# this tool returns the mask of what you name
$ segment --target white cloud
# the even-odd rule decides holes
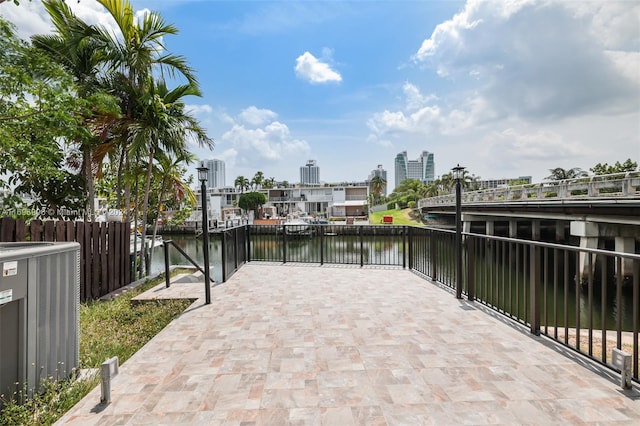
[[[406,100],[406,108],[409,110],[416,110],[421,108],[429,104],[427,103],[437,98],[433,95],[423,95],[418,87],[408,82],[403,85],[403,92],[405,96]]]
[[[250,125],[255,126],[259,126],[274,120],[277,116],[276,112],[266,109],[259,109],[254,106],[250,106],[244,110],[239,114],[239,118],[244,122]]]
[[[44,34],[51,33],[53,29],[49,16],[41,1],[21,1],[19,6],[15,6],[10,0],[0,4],[0,11],[4,18],[15,24],[21,37],[26,39],[36,34]],[[77,16],[89,24],[99,24],[113,31],[116,27],[115,21],[98,2],[92,1],[68,1],[66,3]],[[136,12],[137,16],[144,12]]]
[[[196,115],[208,115],[212,113],[213,113],[213,108],[209,105],[207,104],[201,105],[190,104],[185,106],[185,111]]]
[[[273,121],[277,114],[269,110],[262,110],[252,106],[242,111],[233,123],[231,128],[224,133],[221,138],[222,144],[230,144],[233,150],[232,154],[238,167],[246,167],[263,170],[286,161],[296,160],[307,155],[311,149],[306,141],[293,138],[287,125],[278,121]]]
[[[497,161],[516,162],[545,160],[550,163],[557,162],[563,162],[569,159],[573,161],[588,154],[578,142],[566,140],[561,134],[548,130],[537,130],[527,133],[511,128],[498,132],[492,132],[483,139],[486,157]]]
[[[342,78],[340,74],[332,69],[328,63],[319,60],[307,51],[296,59],[295,71],[297,76],[302,79],[308,81],[313,84],[317,84],[335,82],[341,82]]]
[[[477,85],[480,94],[491,108],[501,114],[540,119],[581,115],[598,111],[608,113],[637,109],[637,100],[640,95],[640,56],[639,52],[640,28],[640,4],[636,2],[572,2],[524,0],[520,1],[495,1],[469,0],[462,12],[437,26],[429,39],[425,40],[413,58],[416,63],[433,67],[439,76],[446,76],[463,85]]]
[[[486,177],[531,175],[540,180],[553,167],[578,167],[588,169],[597,163],[640,158],[640,3],[623,1],[565,2],[554,0],[515,0],[509,1],[469,0],[461,12],[436,27],[411,58],[424,74],[439,79],[442,85],[429,80],[429,87],[438,87],[438,96],[429,95],[419,84],[407,82],[402,87],[403,106],[371,114],[367,124],[370,131],[367,141],[381,145],[388,143],[418,152],[425,149],[436,153],[437,174],[445,173],[448,165],[463,163],[474,173]]]

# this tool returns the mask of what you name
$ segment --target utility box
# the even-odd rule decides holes
[[[79,365],[79,309],[80,247],[78,243],[23,242],[19,243],[0,243],[0,392],[7,399],[17,391],[26,390],[29,395],[38,390],[43,380],[48,378],[59,379],[67,378]]]

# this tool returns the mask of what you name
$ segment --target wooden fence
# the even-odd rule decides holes
[[[28,225],[22,220],[5,217],[0,219],[0,242],[44,241],[59,242],[80,242],[80,300],[96,299],[122,287],[130,283],[131,268],[130,249],[130,224],[125,222],[90,222],[51,220],[46,221],[36,220],[30,221]]]

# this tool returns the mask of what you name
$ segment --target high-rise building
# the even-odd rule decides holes
[[[204,166],[208,168],[208,179],[206,184],[208,188],[222,188],[226,186],[225,167],[224,161],[216,159],[212,159],[204,161]]]
[[[320,171],[315,160],[308,160],[305,166],[300,167],[300,183],[303,185],[318,185],[320,182]]]
[[[423,151],[417,160],[409,160],[407,156],[407,152],[404,151],[396,155],[395,162],[395,185],[398,186],[403,180],[410,179],[414,179],[419,180],[424,183],[429,183],[434,181],[435,175],[435,171],[434,154],[427,151]]]
[[[382,178],[385,182],[388,182],[387,177],[387,172],[380,163],[376,169],[372,170],[368,178],[368,181],[371,181],[374,177],[378,176]],[[387,195],[387,184],[385,184],[384,191],[384,195]]]

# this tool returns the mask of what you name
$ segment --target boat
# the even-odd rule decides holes
[[[305,220],[300,218],[288,218],[286,221],[282,222],[286,235],[310,235],[311,231],[311,227],[309,223]]]
[[[142,235],[140,232],[136,232],[135,237],[133,232],[130,237],[130,253],[134,253],[134,251],[140,252],[142,248],[143,244]],[[154,240],[153,236],[147,235],[145,239],[147,249],[151,248],[151,246],[158,247],[163,245],[163,238],[160,236],[156,236]],[[134,250],[134,241],[136,246],[137,250]]]

